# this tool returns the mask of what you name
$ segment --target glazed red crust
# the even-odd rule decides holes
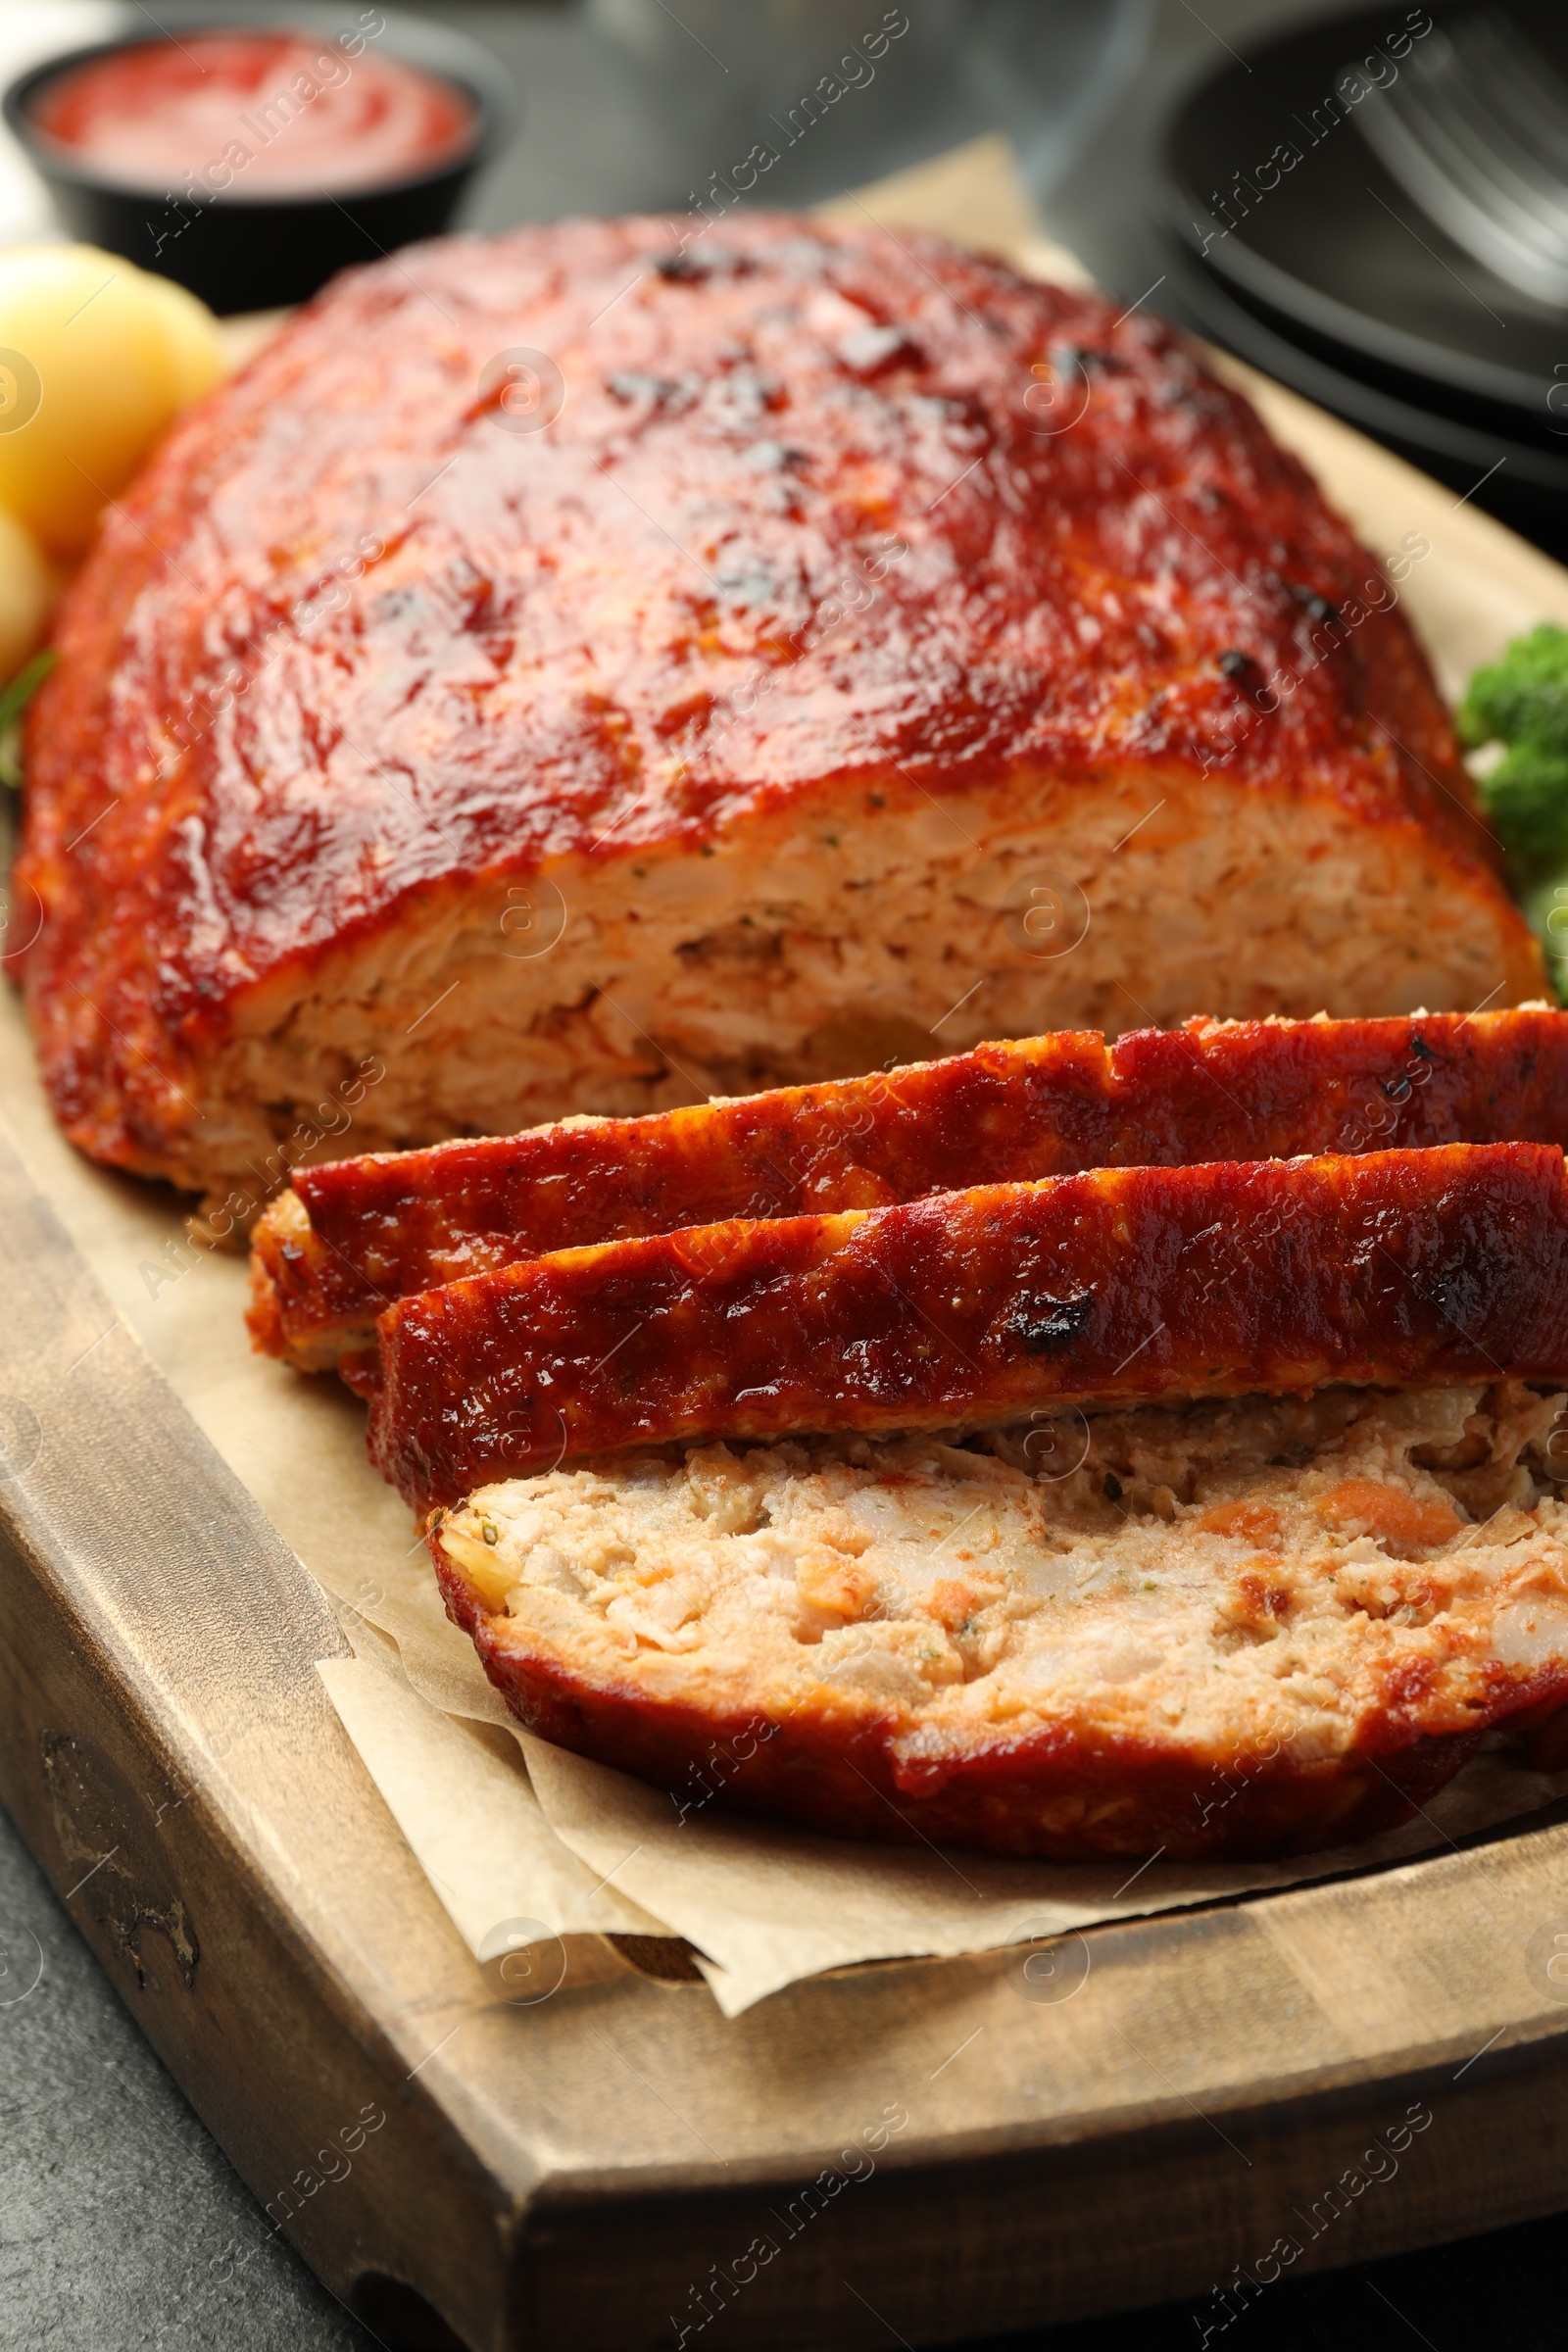
[[[370,1418],[371,1458],[415,1504],[451,1503],[486,1482],[633,1446],[720,1437],[769,1439],[806,1431],[925,1429],[1017,1419],[1065,1400],[1300,1391],[1336,1381],[1389,1385],[1493,1376],[1552,1377],[1568,1368],[1568,1199],[1559,1148],[1510,1143],[1259,1163],[1101,1170],[1033,1184],[993,1186],[865,1212],[711,1226],[559,1253],[411,1298],[380,1318],[384,1379]]]
[[[1357,1751],[1307,1764],[1288,1756],[1153,1749],[1136,1738],[1087,1740],[1072,1727],[1052,1727],[1015,1740],[1000,1739],[976,1754],[922,1763],[897,1754],[889,1724],[850,1718],[824,1691],[818,1704],[764,1722],[753,1711],[723,1721],[705,1709],[590,1681],[524,1647],[481,1604],[441,1547],[438,1528],[428,1542],[450,1617],[471,1637],[490,1679],[523,1726],[551,1742],[634,1774],[689,1803],[712,1790],[721,1806],[777,1818],[828,1835],[907,1844],[952,1842],[1002,1855],[1072,1861],[1162,1852],[1172,1859],[1250,1860],[1352,1842],[1402,1822],[1454,1775],[1491,1726],[1490,1714],[1433,1731],[1424,1727],[1420,1692],[1392,1702]],[[1559,1704],[1568,1686],[1557,1668],[1525,1685],[1498,1674],[1496,1715],[1505,1718],[1532,1704]],[[1049,1828],[1064,1817],[1078,1816],[1075,1829]]]
[[[830,804],[917,806],[1043,771],[1085,786],[1132,770],[1194,782],[1221,762],[1230,789],[1318,807],[1423,858],[1485,933],[1481,961],[1525,994],[1540,960],[1506,896],[1444,710],[1401,611],[1300,466],[1171,328],[929,240],[745,213],[683,254],[667,221],[575,221],[420,247],[338,280],[184,422],[119,506],[58,616],[58,666],[31,706],[16,923],[45,1084],[72,1138],[116,1164],[204,1184],[250,1166],[254,1125],[206,1091],[223,1051],[260,1034],[298,1046],[302,1089],[330,1083],[333,1046],[311,1033],[311,996],[327,963],[567,858],[622,868],[651,848],[696,854],[742,821]],[[521,343],[558,360],[567,398],[547,434],[499,432],[490,362]],[[908,549],[850,628],[823,618],[893,541]],[[1087,395],[1070,432],[1040,429],[1041,373]]]
[[[977,1184],[1032,1180],[1100,1166],[1157,1165],[1513,1140],[1568,1145],[1568,1013],[1531,1010],[1342,1022],[1189,1022],[1181,1032],[1137,1031],[1109,1046],[1096,1033],[1054,1034],[852,1081],[785,1090],[651,1116],[341,1160],[298,1173],[292,1202],[268,1213],[254,1237],[251,1331],[257,1347],[312,1370],[374,1346],[373,1319],[396,1299],[535,1254],[739,1217],[779,1217],[876,1206]]]

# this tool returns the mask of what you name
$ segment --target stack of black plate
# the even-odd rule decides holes
[[[1251,363],[1375,436],[1559,557],[1568,557],[1568,312],[1506,281],[1452,239],[1383,165],[1355,116],[1359,106],[1388,106],[1392,78],[1421,74],[1420,44],[1482,29],[1530,44],[1542,63],[1541,97],[1548,118],[1568,75],[1568,11],[1559,0],[1514,0],[1481,20],[1476,0],[1405,11],[1390,6],[1298,28],[1232,65],[1186,99],[1170,130],[1162,179],[1173,290],[1201,330]]]

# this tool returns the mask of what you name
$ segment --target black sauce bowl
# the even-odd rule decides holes
[[[4,93],[3,117],[46,184],[62,222],[74,237],[119,254],[190,289],[220,315],[254,311],[304,301],[338,270],[445,230],[469,180],[510,139],[518,118],[515,96],[506,70],[482,45],[434,23],[394,10],[304,6],[259,0],[241,10],[181,8],[162,11],[159,29],[61,52],[24,71]],[[406,177],[316,194],[215,194],[204,200],[132,188],[46,136],[32,121],[31,107],[45,85],[91,60],[159,43],[183,31],[302,31],[327,39],[366,32],[366,16],[378,17],[384,28],[370,36],[376,49],[455,86],[471,109],[471,134],[459,154]]]

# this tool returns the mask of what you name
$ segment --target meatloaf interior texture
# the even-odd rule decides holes
[[[1099,1034],[1077,1032],[980,1047],[969,1054],[852,1080],[702,1104],[645,1118],[561,1124],[519,1135],[343,1160],[308,1170],[260,1219],[252,1238],[251,1332],[258,1348],[313,1371],[374,1351],[376,1315],[403,1297],[556,1250],[718,1222],[870,1207],[977,1184],[1035,1179],[1105,1165],[1175,1164],[1516,1139],[1568,1146],[1568,1015],[1539,1006],[1499,1012],[1363,1021],[1188,1022],[1180,1032],[1137,1031],[1108,1046]]]
[[[1505,894],[1442,706],[1389,578],[1246,405],[1165,325],[924,239],[748,212],[723,222],[576,221],[421,247],[337,280],[184,421],[106,523],[57,623],[58,665],[29,711],[24,836],[15,923],[45,1079],[67,1132],[98,1157],[218,1196],[237,1222],[298,1163],[339,1152],[347,1117],[367,1148],[507,1130],[574,1112],[635,1113],[771,1083],[813,1081],[1046,1027],[1161,1025],[1191,1014],[1381,1014],[1524,999],[1541,988],[1539,952]]]
[[[1060,1399],[1126,1403],[1183,1394],[1303,1393],[1328,1381],[1392,1386],[1489,1376],[1551,1377],[1568,1367],[1568,1196],[1560,1148],[1509,1143],[1177,1168],[1104,1169],[1033,1183],[983,1187],[880,1209],[708,1227],[558,1253],[408,1298],[380,1319],[382,1376],[368,1424],[372,1459],[416,1505],[446,1504],[491,1479],[639,1445],[847,1431],[883,1433],[1021,1420]]]
[[[834,1835],[960,1840],[1001,1854],[1253,1856],[1332,1844],[1397,1821],[1447,1778],[1491,1726],[1549,1714],[1568,1693],[1568,1524],[1554,1432],[1564,1396],[1512,1380],[1483,1386],[1165,1404],[980,1435],[672,1449],[483,1488],[436,1525],[429,1540],[449,1605],[517,1717],[548,1739],[669,1788],[681,1817],[711,1802],[760,1809]]]

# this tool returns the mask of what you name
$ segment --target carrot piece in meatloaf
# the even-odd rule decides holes
[[[976,1184],[1033,1180],[1103,1165],[1176,1164],[1509,1139],[1568,1145],[1568,1014],[1539,1006],[1514,1010],[1351,1021],[1188,1022],[1179,1032],[1140,1030],[1108,1044],[1096,1032],[1062,1032],[855,1079],[704,1103],[642,1118],[561,1124],[516,1136],[459,1141],[398,1155],[370,1154],[302,1170],[253,1234],[251,1328],[257,1347],[312,1371],[359,1356],[373,1373],[376,1316],[399,1298],[540,1253],[738,1217],[782,1217],[883,1205]]]
[[[1560,1148],[1510,1143],[1281,1161],[1110,1170],[940,1195],[893,1207],[775,1221],[739,1221],[557,1253],[405,1299],[380,1320],[384,1378],[369,1420],[372,1458],[416,1504],[450,1503],[488,1481],[632,1446],[838,1431],[948,1430],[1021,1419],[1061,1402],[1308,1391],[1331,1381],[1390,1385],[1514,1375],[1549,1378],[1568,1366],[1568,1200]]]

